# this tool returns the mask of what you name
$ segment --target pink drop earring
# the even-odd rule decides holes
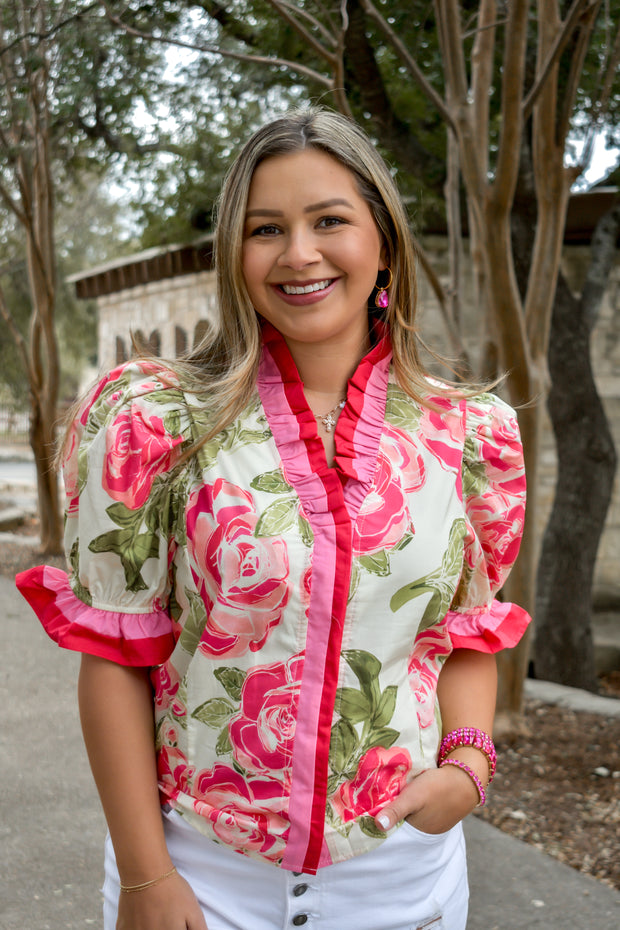
[[[389,275],[389,279],[385,285],[386,286],[379,286],[379,288],[375,298],[375,304],[378,309],[387,309],[389,305],[389,296],[387,292],[392,283],[393,278],[391,269],[389,267],[385,269]]]

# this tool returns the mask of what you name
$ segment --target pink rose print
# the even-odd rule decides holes
[[[425,473],[423,460],[415,445],[405,433],[394,427],[386,427],[378,454],[378,463],[373,487],[362,503],[353,533],[353,547],[355,555],[367,555],[380,550],[393,548],[403,537],[408,530],[413,532],[406,495],[421,488],[425,480]]]
[[[369,750],[362,756],[355,777],[351,780],[344,782],[330,799],[331,804],[335,812],[345,824],[363,815],[374,816],[383,807],[397,796],[403,788],[412,765],[411,757],[406,749],[395,747],[389,748],[377,747]]]
[[[214,484],[199,487],[190,497],[187,515],[188,546],[194,578],[207,608],[208,619],[199,644],[200,651],[208,657],[244,655],[248,650],[255,652],[262,648],[272,628],[279,623],[289,596],[288,581],[288,556],[285,542],[279,538],[256,538],[254,532],[258,519],[250,494],[223,479],[217,479]]]
[[[194,776],[195,768],[188,765],[187,757],[175,746],[164,745],[158,750],[157,761],[158,779],[168,797],[175,797],[180,793],[191,793],[191,784]]]
[[[453,402],[450,398],[442,397],[432,397],[433,403],[441,409],[437,410],[424,408],[419,426],[418,433],[420,440],[445,471],[460,473],[463,449],[463,421],[460,415],[451,413],[454,409]]]
[[[221,841],[235,848],[257,852],[272,862],[281,859],[289,829],[289,823],[285,808],[286,802],[282,794],[282,787],[279,782],[267,779],[246,781],[237,771],[217,762],[213,769],[200,771],[194,782],[195,809],[212,822],[215,834]]]
[[[242,687],[240,710],[229,720],[229,734],[235,760],[244,768],[263,774],[273,774],[286,771],[290,768],[303,663],[303,656],[294,656],[287,661],[250,670]]]
[[[102,482],[103,489],[115,500],[134,510],[141,508],[150,494],[154,479],[160,473],[168,470],[174,457],[174,448],[184,441],[181,435],[173,436],[168,433],[161,418],[149,414],[148,409],[135,400],[129,408],[123,409],[109,427],[106,437],[106,459]]]
[[[79,473],[78,448],[82,431],[75,420],[71,425],[67,438],[63,462],[63,479],[66,498],[66,512],[68,516],[77,513],[79,508]]]
[[[432,724],[435,716],[435,704],[437,681],[443,662],[450,654],[452,650],[450,638],[446,630],[435,627],[428,630],[416,637],[413,650],[408,663],[409,682],[415,698],[418,704],[417,716],[421,728],[426,728]]]

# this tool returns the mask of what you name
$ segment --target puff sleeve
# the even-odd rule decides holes
[[[517,644],[530,621],[529,614],[518,605],[497,600],[495,596],[505,581],[518,554],[524,523],[526,482],[522,448],[516,416],[513,410],[497,397],[487,394],[467,400],[464,450],[461,473],[462,485],[462,498],[466,519],[464,562],[460,581],[446,619],[453,647],[492,653]]]
[[[17,576],[16,583],[49,634],[62,647],[97,655],[124,665],[154,666],[167,659],[176,641],[168,608],[170,589],[170,567],[175,547],[175,489],[169,475],[189,434],[188,418],[176,376],[155,361],[120,366],[103,379],[83,404],[69,431],[63,467],[66,502],[65,547],[70,573],[48,566],[39,566]]]

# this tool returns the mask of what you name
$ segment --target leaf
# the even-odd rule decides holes
[[[142,522],[143,518],[143,513],[141,509],[135,510],[131,510],[119,501],[106,508],[106,513],[114,523],[123,528],[130,528],[136,531]]]
[[[378,704],[377,709],[372,719],[373,727],[384,727],[389,723],[393,716],[396,705],[396,701],[398,688],[392,685],[386,688],[381,695]]]
[[[356,559],[353,559],[351,567],[351,574],[348,598],[348,603],[352,600],[356,593],[360,583],[361,573],[359,566]]]
[[[190,655],[194,655],[206,624],[207,616],[205,605],[200,595],[186,588],[185,593],[188,598],[190,608],[179,639],[180,646]]]
[[[420,596],[426,593],[434,593],[434,588],[427,584],[427,578],[431,576],[424,576],[423,578],[409,583],[396,591],[390,600],[390,608],[394,613],[411,600]]]
[[[231,715],[235,712],[236,708],[225,699],[221,698],[214,698],[208,700],[199,706],[192,712],[191,716],[210,727],[214,729],[221,729],[227,722]]]
[[[245,672],[237,667],[219,667],[214,670],[214,675],[224,688],[229,696],[238,703],[241,699],[241,692],[245,677]]]
[[[414,533],[409,530],[398,543],[394,546],[392,551],[400,551],[404,549],[414,538]]]
[[[364,752],[376,747],[389,748],[399,739],[400,732],[388,727],[384,727],[372,731],[367,740],[364,741]]]
[[[274,470],[258,475],[251,481],[251,487],[255,489],[275,494],[286,494],[293,491],[292,487],[286,482],[280,469],[274,469]]]
[[[261,516],[253,534],[257,537],[279,536],[294,525],[297,519],[298,513],[297,501],[294,499],[280,499],[265,509]]]
[[[306,519],[300,515],[298,517],[298,526],[302,541],[306,547],[311,548],[314,540],[314,535],[310,524],[307,519]]]
[[[359,745],[359,740],[355,729],[347,719],[342,717],[332,728],[330,745],[329,760],[332,771],[340,775],[347,770],[351,758],[355,753]]]
[[[381,830],[375,823],[374,818],[370,816],[364,816],[357,821],[358,824],[362,832],[368,836],[375,838],[385,839],[386,835],[385,831]]]
[[[232,751],[232,746],[229,735],[228,727],[226,725],[221,731],[216,742],[215,751],[218,756],[230,754]]]
[[[361,556],[358,561],[360,566],[370,573],[381,576],[388,576],[391,572],[389,557],[385,550],[381,550],[371,555]]]
[[[373,680],[378,678],[382,666],[380,661],[372,654],[363,650],[343,650],[343,657],[358,679],[362,686],[369,683]]]
[[[385,417],[388,422],[397,427],[407,430],[416,431],[419,425],[421,417],[421,411],[412,400],[407,397],[402,391],[393,385],[389,385],[386,403],[386,410]]]
[[[370,719],[371,711],[370,703],[366,695],[355,689],[347,687],[337,689],[335,708],[337,713],[352,723],[357,723]]]

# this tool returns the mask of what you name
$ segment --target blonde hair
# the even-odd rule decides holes
[[[186,359],[183,370],[201,391],[207,391],[213,416],[211,435],[228,425],[243,408],[254,391],[261,350],[260,324],[246,288],[242,268],[242,252],[246,207],[252,178],[258,165],[267,159],[312,148],[325,152],[351,171],[381,233],[385,260],[392,273],[389,307],[382,314],[391,335],[395,373],[402,388],[415,399],[422,400],[429,389],[419,356],[415,322],[417,303],[416,259],[407,216],[396,186],[386,164],[364,132],[352,121],[334,112],[319,107],[292,111],[259,129],[244,146],[225,178],[218,203],[214,250],[219,318],[218,326],[210,332]],[[369,309],[376,313],[374,291],[369,297]]]

